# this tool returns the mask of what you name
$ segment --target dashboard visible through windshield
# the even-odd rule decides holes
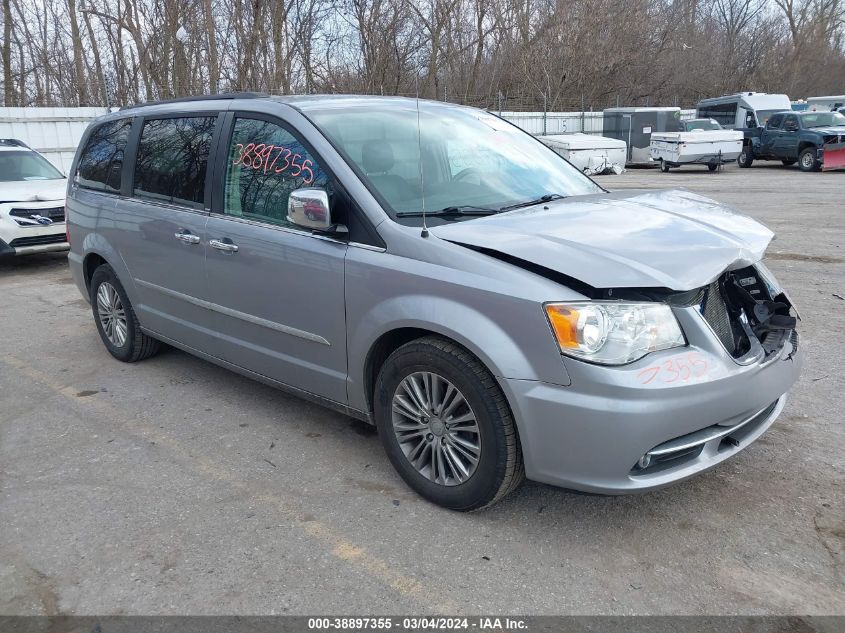
[[[512,124],[484,111],[449,105],[420,102],[419,111],[414,100],[398,100],[390,105],[369,103],[365,106],[309,110],[305,113],[323,132],[354,166],[394,220],[413,225],[420,224],[419,214],[423,209],[445,222],[485,215],[532,201],[602,192],[601,188],[544,145]]]

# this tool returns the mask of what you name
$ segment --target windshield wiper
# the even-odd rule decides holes
[[[444,217],[483,216],[495,214],[500,211],[497,209],[467,205],[460,206],[451,206],[435,211],[428,211],[424,213],[420,211],[397,212],[396,217],[421,217],[424,215],[427,217]]]
[[[499,211],[507,211],[552,201],[553,200],[562,199],[567,197],[560,194],[546,194],[535,199],[506,206],[500,208]]]

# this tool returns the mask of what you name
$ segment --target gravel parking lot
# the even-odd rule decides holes
[[[767,224],[778,234],[766,260],[801,309],[805,370],[781,418],[756,444],[712,471],[667,490],[630,497],[587,496],[530,482],[498,506],[483,513],[457,514],[426,503],[409,491],[392,469],[372,428],[171,349],[145,362],[127,366],[112,359],[99,341],[89,307],[71,281],[64,255],[45,255],[0,262],[0,565],[0,614],[319,614],[323,613],[720,614],[845,614],[845,430],[845,174],[803,174],[795,168],[761,164],[748,169],[635,170],[598,179],[608,189],[683,187],[731,204]]]

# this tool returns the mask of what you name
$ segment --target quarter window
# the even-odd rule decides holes
[[[314,158],[297,138],[280,125],[268,121],[246,118],[236,118],[227,160],[224,197],[224,214],[232,216],[241,217],[283,226],[290,225],[286,219],[289,194],[294,190],[303,187],[327,187],[328,177]]]
[[[122,119],[101,124],[93,130],[81,154],[76,173],[75,181],[80,186],[85,188],[109,192],[119,192],[121,188],[121,177],[125,150],[131,127],[131,119]]]
[[[145,120],[142,130],[136,161],[133,187],[134,195],[195,208],[203,208],[205,201],[205,187],[208,159],[217,117],[207,116]]]

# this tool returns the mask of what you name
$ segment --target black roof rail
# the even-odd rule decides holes
[[[18,139],[8,138],[0,138],[0,145],[12,147],[21,147],[31,149],[27,144],[22,141]]]
[[[268,94],[256,92],[233,92],[210,95],[199,95],[170,99],[146,102],[123,106],[119,109],[122,111],[147,106],[210,100],[254,99],[261,98],[266,98],[270,96]]]

